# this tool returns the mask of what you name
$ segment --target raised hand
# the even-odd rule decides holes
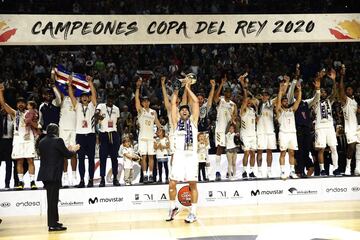
[[[139,78],[136,83],[136,88],[140,88],[142,85],[142,78]]]
[[[314,83],[313,83],[316,90],[319,90],[321,86],[321,79],[322,78],[319,77],[315,78],[315,79]],[[319,74],[318,76],[320,76]]]
[[[71,75],[69,75],[68,80],[68,85],[70,85],[71,87],[73,80],[73,76]]]
[[[345,76],[346,69],[344,64],[342,64],[340,72],[340,74],[342,77]]]
[[[86,75],[86,79],[89,83],[93,83],[93,77],[88,75]]]
[[[5,89],[4,84],[2,82],[0,85],[0,90],[2,93]]]
[[[336,79],[336,71],[333,69],[332,68],[328,74],[328,75],[334,82]]]
[[[283,78],[285,81],[285,82],[289,82],[290,81],[290,77],[286,75],[284,75]]]
[[[211,79],[210,82],[211,87],[215,87],[216,84],[214,79]]]
[[[224,84],[227,82],[227,75],[226,73],[222,79],[221,78],[221,83]]]
[[[163,76],[161,78],[161,84],[164,85],[166,80],[166,78],[167,77]]]

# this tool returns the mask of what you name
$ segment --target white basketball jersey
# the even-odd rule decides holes
[[[257,125],[257,134],[270,134],[274,133],[274,124],[273,119],[274,115],[273,110],[273,106],[270,101],[267,102],[262,104],[261,108],[261,113],[258,120]]]
[[[328,99],[327,99],[323,101],[319,100],[314,106],[316,118],[315,121],[315,129],[324,128],[329,128],[333,127],[334,123],[332,116],[332,107],[331,109],[332,102]]]
[[[142,108],[138,116],[139,128],[139,140],[152,140],[154,137],[154,125],[156,113],[153,109],[148,109],[148,111],[143,108]]]
[[[198,131],[197,126],[192,122],[194,121],[189,120],[191,126],[192,132],[192,136],[191,141],[192,139],[192,144],[191,148],[188,148],[186,145],[186,132],[187,134],[186,127],[187,124],[185,124],[185,129],[179,129],[178,125],[174,133],[174,143],[175,151],[177,152],[192,151],[196,153],[197,153],[198,143],[197,139]]]
[[[217,109],[217,114],[216,127],[215,131],[218,132],[225,132],[226,130],[227,125],[231,119],[233,112],[235,108],[235,103],[232,101],[231,100],[227,102],[223,96],[219,98],[221,99],[220,100]]]
[[[241,114],[241,130],[240,132],[241,136],[256,136],[256,114],[254,109],[249,107],[245,110],[247,111],[243,114]]]
[[[289,108],[282,111],[280,116],[278,120],[279,122],[280,128],[280,132],[287,133],[296,133],[295,116],[295,115],[291,108]]]
[[[347,96],[347,101],[345,105],[342,107],[344,116],[345,124],[345,133],[355,133],[357,130],[358,125],[356,113],[357,113],[357,109],[358,105],[356,101],[355,100],[348,97]]]
[[[14,137],[13,144],[18,143],[30,141],[34,141],[35,140],[33,132],[30,128],[28,132],[26,128],[25,118],[26,112],[23,112],[17,111],[15,116],[14,123]],[[29,133],[28,137],[26,139],[25,137],[26,133]]]
[[[63,130],[71,130],[75,131],[76,129],[76,111],[72,104],[71,99],[69,96],[65,96],[62,103],[60,111],[60,113],[59,128]]]

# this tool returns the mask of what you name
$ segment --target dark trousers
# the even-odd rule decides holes
[[[169,174],[168,163],[167,161],[163,162],[162,161],[158,161],[157,166],[158,164],[159,180],[161,183],[162,179],[162,170],[163,166],[164,166],[166,178],[166,180],[168,180]],[[154,178],[155,180],[155,177]]]
[[[110,155],[111,160],[112,164],[112,171],[114,178],[115,179],[118,173],[118,159],[117,161],[119,146],[120,148],[120,140],[119,136],[117,132],[113,132],[107,133],[109,132],[101,133],[100,131],[99,136],[100,146],[99,150],[100,160],[100,175],[101,177],[105,177],[106,173],[106,161],[108,156]]]
[[[89,179],[93,179],[94,177],[95,161],[95,155],[96,137],[95,133],[91,133],[89,134],[77,134],[76,137],[76,143],[80,145],[80,150],[76,153],[78,154],[79,170],[81,180],[84,181],[85,171],[85,156],[89,157],[88,158],[88,167]]]
[[[205,166],[206,168],[206,162],[199,162],[198,177],[198,181],[201,181],[201,172],[202,174],[202,181],[205,181],[207,177],[206,176],[206,171]]]
[[[304,174],[304,168],[309,169],[309,168],[314,166],[313,162],[309,156],[310,151],[312,142],[311,140],[312,138],[311,129],[306,127],[299,127],[298,129],[297,127],[297,132],[298,150],[295,151],[296,167],[296,173]]]
[[[5,182],[5,187],[9,187],[10,182],[13,171],[14,177],[14,185],[16,186],[18,183],[18,178],[16,165],[16,161],[12,160],[11,156],[12,152],[12,143],[13,139],[2,139],[4,138],[0,139],[0,166],[2,161],[4,161],[6,165]]]
[[[48,206],[47,213],[48,226],[50,227],[54,227],[56,226],[58,221],[59,221],[58,207],[59,195],[59,190],[61,185],[61,181],[43,181],[45,190],[46,188],[47,198],[47,202]]]

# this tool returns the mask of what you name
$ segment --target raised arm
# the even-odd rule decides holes
[[[345,66],[343,65],[340,71],[340,76],[339,93],[339,99],[342,105],[345,105],[347,101],[347,97],[345,93],[344,79],[345,75]]]
[[[304,100],[306,102],[307,102],[310,108],[316,103],[319,101],[320,97],[321,78],[324,76],[320,73],[318,73],[313,84],[314,84],[315,91],[316,91],[314,96],[313,98]]]
[[[178,96],[178,89],[175,89],[172,96],[171,103],[171,120],[173,124],[173,126],[177,127],[178,117],[178,112],[177,114],[178,109],[176,105],[176,103]]]
[[[171,104],[167,94],[165,82],[166,82],[166,78],[167,77],[163,76],[161,78],[161,86],[163,98],[164,104],[166,109],[169,114],[171,110]]]
[[[15,117],[16,113],[16,111],[12,108],[5,102],[3,93],[5,89],[3,84],[0,84],[0,103],[2,107],[3,107],[5,111],[13,117]]]
[[[190,101],[189,101],[191,105],[192,117],[195,122],[193,123],[196,125],[197,125],[199,117],[199,104],[197,96],[193,93],[190,87],[190,81],[188,81],[185,86],[185,90],[186,90],[190,99]]]
[[[207,106],[207,107],[208,112],[211,107],[213,102],[215,90],[215,80],[213,79],[210,80],[211,89],[208,97]]]
[[[158,118],[158,116],[156,112],[155,113],[155,121],[154,121],[157,127],[157,128],[161,128],[162,126]]]
[[[295,112],[298,108],[300,104],[302,98],[301,83],[298,83],[296,86],[296,87],[298,90],[298,96],[293,106],[292,107],[293,111]]]
[[[336,77],[336,71],[333,69],[331,69],[330,73],[327,75],[332,79],[333,83],[332,92],[330,96],[329,95],[329,99],[331,102],[335,101],[335,100],[337,96],[337,92]]]
[[[241,107],[240,112],[241,116],[242,115],[247,112],[246,111],[249,99],[248,98],[248,91],[247,89],[248,85],[245,81],[245,77],[247,76],[247,73],[246,73],[242,75],[238,79],[240,83],[243,91],[243,98]]]
[[[222,89],[227,80],[227,78],[226,73],[225,75],[221,80],[221,82],[216,92],[213,100],[216,104],[220,101],[220,97]]]
[[[76,108],[77,102],[77,100],[75,96],[74,95],[72,84],[72,77],[70,74],[69,76],[67,84],[68,82],[68,93],[72,103],[73,107]]]
[[[140,77],[136,82],[135,100],[135,104],[137,112],[140,113],[142,108],[141,106],[140,99],[140,89],[142,84],[142,80]]]
[[[97,93],[95,87],[93,83],[93,78],[92,76],[88,76],[87,74],[86,78],[89,84],[91,92],[91,101],[96,108],[97,102]]]
[[[285,83],[280,83],[278,95],[276,101],[275,109],[277,117],[278,118],[280,116],[281,112],[281,101],[283,94],[284,91],[287,91],[285,90],[286,88]]]
[[[51,72],[51,79],[50,81],[51,87],[54,93],[55,97],[54,101],[53,99],[53,104],[58,107],[61,105],[62,101],[62,97],[63,97],[59,90],[58,89],[55,84],[56,78],[55,72],[54,68]]]

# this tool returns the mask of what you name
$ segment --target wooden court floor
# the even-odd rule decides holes
[[[116,212],[85,214],[69,214],[60,216],[60,221],[69,228],[66,232],[48,233],[45,216],[11,217],[3,218],[3,222],[0,226],[0,240],[18,239],[39,240],[46,239],[51,240],[66,239],[87,240],[102,239],[106,240],[121,239],[127,239],[131,240],[142,239],[146,240],[151,239],[229,239],[252,240],[274,239],[278,240],[287,239],[326,240],[331,239],[360,240],[360,201],[343,201],[337,202],[282,204],[251,205],[198,208],[198,221],[187,225],[183,220],[187,214],[186,208],[179,214],[173,222],[165,222],[164,219],[167,214],[167,209],[126,211]]]

